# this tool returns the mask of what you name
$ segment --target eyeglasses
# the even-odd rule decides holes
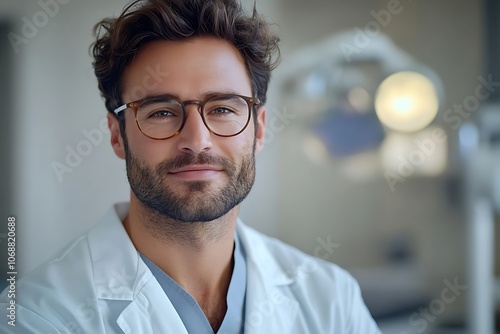
[[[114,112],[117,116],[123,111],[130,107],[134,111],[136,123],[140,131],[146,136],[152,139],[161,140],[168,139],[180,133],[186,121],[186,106],[190,104],[194,104],[198,105],[198,110],[205,125],[211,133],[223,137],[230,137],[235,136],[243,132],[249,123],[253,107],[260,104],[260,100],[257,98],[231,94],[225,94],[223,95],[213,95],[209,96],[202,101],[198,100],[190,100],[181,102],[174,98],[167,96],[161,96],[149,98],[125,104],[115,109]]]

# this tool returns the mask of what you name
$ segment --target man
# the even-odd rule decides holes
[[[112,147],[118,157],[125,160],[131,191],[130,203],[115,205],[102,222],[51,261],[19,283],[15,327],[9,326],[3,317],[1,332],[26,333],[286,333],[380,333],[362,300],[358,286],[351,276],[336,266],[310,257],[276,240],[261,235],[238,220],[239,205],[251,190],[255,175],[255,156],[263,147],[266,115],[265,102],[270,73],[277,63],[277,39],[255,12],[248,18],[235,0],[150,0],[133,2],[118,19],[106,19],[97,25],[97,40],[93,47],[95,73],[107,108]],[[7,310],[8,300],[5,294],[1,297],[3,311]]]

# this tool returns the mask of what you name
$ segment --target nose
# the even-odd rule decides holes
[[[192,104],[186,105],[186,118],[184,126],[178,136],[178,150],[184,152],[190,152],[196,154],[208,151],[212,148],[212,135],[209,129],[204,124],[200,111],[200,106],[194,103]]]

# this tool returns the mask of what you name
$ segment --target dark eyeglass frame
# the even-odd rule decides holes
[[[137,127],[138,127],[142,134],[151,139],[156,140],[164,140],[169,139],[179,134],[182,130],[186,121],[186,106],[190,104],[194,104],[198,105],[198,111],[206,128],[211,132],[209,133],[222,137],[230,137],[237,136],[245,130],[249,124],[254,106],[260,105],[261,101],[255,97],[251,97],[235,94],[216,94],[207,96],[204,100],[191,100],[181,101],[175,98],[169,96],[161,97],[163,96],[151,97],[127,103],[122,105],[114,110],[114,114],[118,117],[121,112],[129,108],[133,110]],[[153,99],[158,99],[163,98],[169,101],[173,101],[179,104],[182,108],[183,117],[182,122],[178,130],[173,135],[162,138],[158,138],[152,137],[143,132],[139,123],[137,115],[138,109],[146,102]],[[241,130],[234,134],[228,135],[222,135],[215,132],[209,127],[205,119],[204,112],[202,112],[207,101],[219,98],[230,98],[232,97],[239,97],[246,101],[249,109],[248,117],[244,126]]]

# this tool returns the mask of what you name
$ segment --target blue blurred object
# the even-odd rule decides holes
[[[385,134],[383,127],[374,112],[364,113],[360,113],[353,109],[348,105],[345,104],[340,107],[335,108],[328,112],[313,125],[313,130],[316,135],[325,145],[331,154],[338,157],[346,157],[370,149],[375,148],[384,140]]]

